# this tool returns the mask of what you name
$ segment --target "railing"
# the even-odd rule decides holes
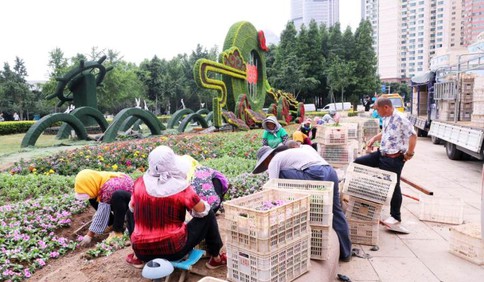
[[[446,82],[434,83],[434,99],[437,100],[455,100],[456,98],[457,93],[455,81],[450,81]]]

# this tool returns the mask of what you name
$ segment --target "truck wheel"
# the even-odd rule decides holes
[[[417,136],[420,137],[427,137],[427,133],[429,132],[426,131],[421,129],[417,129]]]
[[[456,147],[456,145],[449,142],[446,142],[445,148],[446,146],[446,152],[449,159],[454,160],[458,160],[462,159],[463,153],[463,152],[458,150]]]
[[[441,139],[437,138],[439,137],[431,136],[431,141],[432,143],[437,145],[441,144]]]

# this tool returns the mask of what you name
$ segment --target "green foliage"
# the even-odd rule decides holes
[[[229,179],[230,185],[231,185],[225,195],[225,199],[228,200],[244,196],[249,195],[262,190],[262,186],[268,181],[268,175],[266,172],[259,174],[243,173],[235,177]]]
[[[0,173],[0,201],[1,203],[22,201],[28,199],[34,199],[43,196],[56,196],[61,194],[72,193],[74,185],[74,177],[69,177],[57,175],[49,175],[47,172],[46,175],[37,175],[35,170],[32,174],[26,175],[13,175],[6,173]]]
[[[226,155],[219,158],[211,159],[206,160],[202,162],[202,164],[217,170],[221,172],[229,178],[235,177],[243,173],[249,172],[253,170],[256,163],[255,159],[247,158],[235,157],[231,157]]]
[[[6,135],[19,133],[23,133],[27,132],[30,127],[36,122],[33,121],[11,121],[7,122],[0,122],[0,135]]]

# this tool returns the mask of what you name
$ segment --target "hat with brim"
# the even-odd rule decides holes
[[[267,166],[264,163],[265,160],[273,153],[274,149],[273,149],[269,146],[262,146],[257,152],[257,162],[255,168],[252,173],[255,174],[261,173],[267,170]]]

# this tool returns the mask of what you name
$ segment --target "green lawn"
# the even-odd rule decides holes
[[[11,135],[4,135],[0,136],[0,169],[4,168],[10,164],[22,158],[27,159],[49,155],[55,152],[94,143],[93,141],[73,141],[68,139],[60,140],[55,139],[55,135],[48,135],[42,134],[37,141],[35,147],[21,148],[20,145],[25,134],[15,134]]]

